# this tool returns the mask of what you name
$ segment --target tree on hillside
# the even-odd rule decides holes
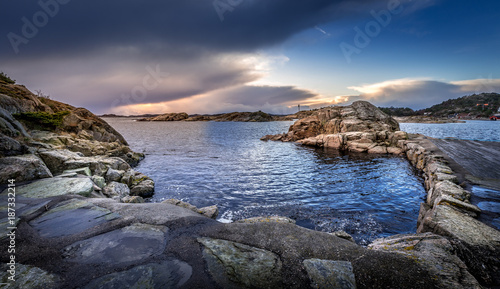
[[[0,72],[0,81],[3,81],[9,84],[15,84],[16,81],[12,79],[3,72]]]
[[[497,111],[500,106],[500,94],[496,93],[483,93],[479,94],[476,94],[465,96],[455,99],[451,99],[423,110],[421,112],[431,113],[435,116],[440,116],[444,117],[461,113],[470,113],[474,116],[488,117],[493,113]]]
[[[410,116],[415,115],[415,111],[413,109],[406,107],[398,107],[396,108],[392,106],[388,108],[386,107],[379,107],[379,109],[383,111],[385,113],[391,116]]]

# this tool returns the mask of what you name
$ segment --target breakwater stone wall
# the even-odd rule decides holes
[[[449,238],[454,244],[456,252],[472,271],[476,271],[476,278],[480,279],[482,283],[499,284],[500,278],[500,231],[481,222],[476,217],[482,212],[478,207],[470,203],[471,193],[462,187],[465,183],[459,184],[461,177],[451,169],[445,156],[428,138],[420,135],[414,135],[408,140],[400,140],[398,145],[414,167],[421,171],[424,177],[427,194],[426,201],[421,205],[417,223],[417,233],[424,233],[429,232]]]

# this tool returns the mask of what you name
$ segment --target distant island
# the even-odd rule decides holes
[[[488,119],[493,115],[497,113],[500,108],[500,94],[496,93],[481,93],[448,100],[425,109],[416,110],[406,107],[379,107],[383,112],[393,117],[400,123],[460,123],[467,119]],[[261,111],[253,112],[235,112],[216,114],[196,114],[190,115],[184,112],[173,112],[161,114],[154,114],[132,115],[127,116],[112,114],[106,114],[99,116],[106,118],[117,117],[138,118],[138,121],[192,121],[241,122],[291,121],[307,117],[313,114],[317,109],[311,110],[303,110],[293,114],[285,115],[281,115],[269,114]]]
[[[269,114],[261,111],[253,112],[236,112],[208,115],[209,114],[202,115],[198,114],[190,115],[184,112],[176,113],[169,113],[153,115],[150,114],[146,115],[122,116],[121,115],[109,114],[101,115],[101,117],[120,117],[139,118],[138,121],[205,121],[228,122],[259,122],[282,121],[291,121],[306,117],[312,114],[314,111],[307,110],[309,111],[300,111],[294,114],[286,115],[279,115]]]

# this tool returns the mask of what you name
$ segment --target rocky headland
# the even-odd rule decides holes
[[[341,151],[402,154],[402,150],[397,145],[400,140],[404,140],[408,138],[407,133],[400,131],[398,122],[391,117],[387,115],[371,104],[364,101],[356,101],[352,105],[343,107],[341,106],[324,108],[316,111],[311,115],[297,121],[290,127],[288,133],[264,136],[262,140],[268,140],[288,142],[298,142],[305,145],[336,149]]]
[[[469,203],[470,194],[457,184],[458,180],[435,148],[426,145],[425,141],[398,131],[398,123],[364,102],[355,103],[350,107],[321,110],[296,123],[289,133],[271,138],[345,150],[405,154],[411,162],[425,173],[429,197],[422,206],[418,234],[399,235],[377,240],[366,248],[355,244],[346,232],[325,233],[298,227],[291,219],[276,217],[253,218],[229,224],[220,223],[214,220],[217,214],[217,207],[198,208],[177,200],[168,200],[163,203],[144,203],[143,198],[151,195],[154,185],[151,179],[131,168],[144,156],[131,151],[123,137],[103,121],[86,110],[35,96],[24,87],[0,82],[1,157],[0,162],[3,190],[0,200],[0,244],[2,268],[0,280],[11,288],[478,288],[498,286],[500,233],[476,220],[479,209]]]

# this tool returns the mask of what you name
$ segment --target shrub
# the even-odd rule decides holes
[[[40,112],[29,112],[14,114],[13,116],[17,119],[22,121],[29,126],[35,128],[45,128],[54,129],[62,126],[63,118],[71,112],[67,111],[61,111],[56,113]]]
[[[3,72],[0,72],[0,81],[3,81],[9,84],[15,84],[16,81],[12,79]]]

